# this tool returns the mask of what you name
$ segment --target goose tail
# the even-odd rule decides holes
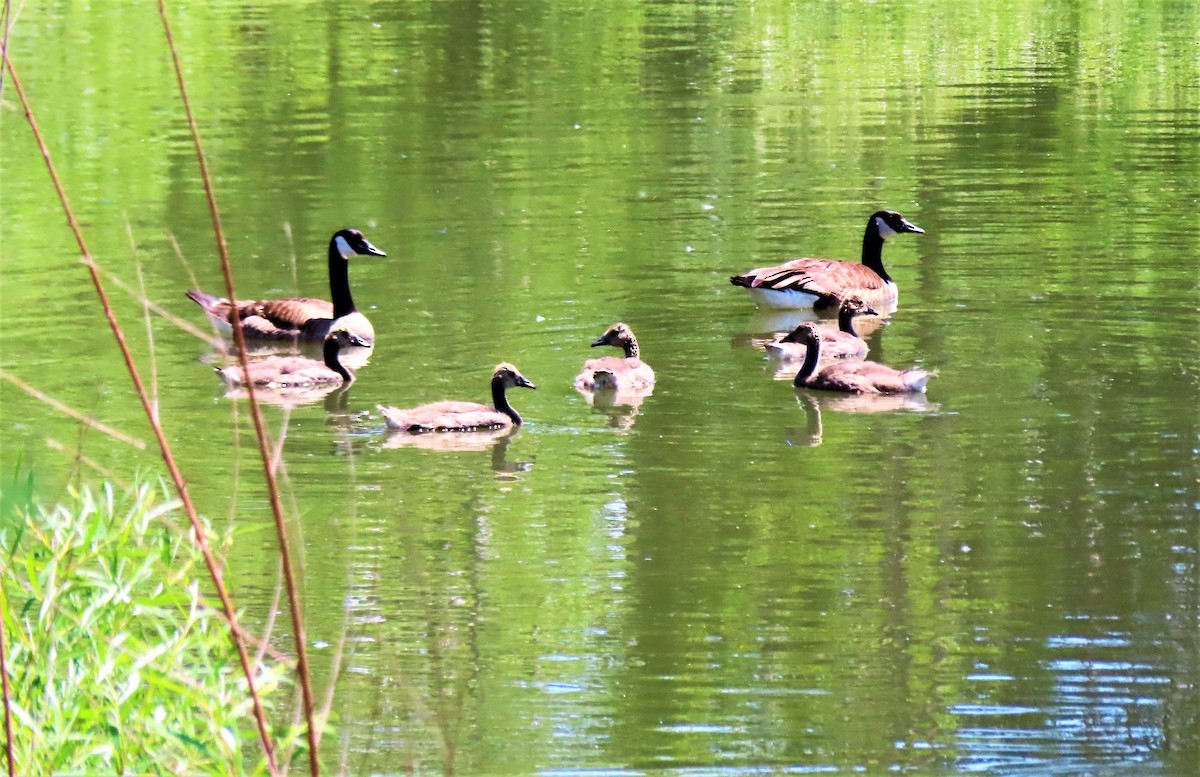
[[[187,290],[186,296],[207,310],[220,303],[225,302],[224,298],[219,297],[197,290]]]

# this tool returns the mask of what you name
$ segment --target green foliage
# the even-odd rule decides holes
[[[0,552],[4,563],[2,611],[13,697],[15,753],[19,773],[260,773],[265,767],[253,726],[246,683],[220,612],[205,604],[196,577],[204,574],[202,558],[185,534],[162,519],[177,506],[159,490],[143,484],[119,496],[107,484],[97,492],[72,489],[65,504],[25,510],[23,526],[0,527]],[[256,680],[263,695],[277,689],[286,676],[285,668],[260,663]]]

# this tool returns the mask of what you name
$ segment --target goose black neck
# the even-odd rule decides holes
[[[347,259],[343,258],[338,250],[336,237],[330,241],[328,256],[328,266],[330,289],[333,306],[333,318],[336,319],[356,311],[349,286],[348,271],[349,263]]]
[[[630,335],[628,339],[622,342],[623,349],[625,358],[635,358],[639,357],[639,347],[636,338]]]
[[[793,385],[797,387],[804,387],[815,371],[820,355],[820,341],[809,342],[806,346],[805,357],[803,362],[793,381]]]
[[[503,378],[499,377],[494,377],[491,385],[493,404],[496,410],[508,416],[513,422],[514,426],[518,426],[522,424],[522,419],[515,409],[509,403],[506,394],[506,389]]]
[[[838,322],[840,331],[844,332],[855,337],[859,337],[854,327],[855,312],[844,305],[839,311]]]
[[[332,339],[327,339],[324,343],[323,353],[324,357],[324,362],[327,367],[337,373],[342,377],[344,382],[348,383],[353,381],[353,376],[340,362],[339,357],[340,345]]]
[[[881,237],[876,221],[876,217],[872,217],[868,222],[864,235],[861,259],[862,264],[873,270],[886,282],[890,282],[891,278],[885,271],[882,261],[882,250],[885,240]]]

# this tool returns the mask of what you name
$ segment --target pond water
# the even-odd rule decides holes
[[[287,503],[302,566],[308,633],[321,698],[337,676],[325,762],[351,773],[775,775],[779,773],[1194,774],[1200,751],[1200,5],[1188,2],[815,3],[811,2],[243,3],[173,2],[171,12],[243,294],[327,296],[325,248],[334,229],[355,225],[389,256],[353,262],[350,282],[379,339],[370,361],[341,401],[266,408],[273,435],[284,438]],[[10,49],[97,261],[175,316],[205,326],[186,288],[222,289],[207,210],[158,17],[151,5],[44,2],[20,7]],[[107,424],[152,441],[7,78],[1,96],[0,342],[2,370]],[[757,309],[727,276],[799,255],[857,258],[867,215],[895,208],[927,232],[890,241],[883,258],[901,290],[898,311],[868,335],[874,360],[938,370],[924,402],[861,402],[790,387],[752,341],[788,324]],[[238,604],[260,628],[281,604],[273,534],[245,404],[222,397],[210,346],[158,315],[112,287],[122,320],[199,505],[217,523],[239,531],[229,562]],[[4,470],[31,464],[48,495],[76,469],[125,481],[158,461],[67,418],[1,381]],[[527,423],[515,436],[457,451],[413,447],[387,435],[375,405],[485,398],[492,366],[510,360],[539,387],[512,397]],[[631,324],[659,382],[637,407],[595,408],[571,386],[593,340],[618,319]],[[282,610],[270,637],[291,649]]]

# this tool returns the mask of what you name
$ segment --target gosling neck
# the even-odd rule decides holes
[[[882,249],[885,241],[881,235],[874,215],[868,222],[864,234],[861,259],[862,264],[874,271],[885,283],[893,281],[884,268],[882,261]]]
[[[342,365],[339,359],[340,345],[332,339],[327,339],[324,343],[323,352],[324,358],[324,362],[327,367],[340,375],[345,383],[351,383],[354,379],[353,374]]]
[[[522,419],[515,409],[509,403],[506,394],[506,386],[502,377],[494,377],[491,386],[493,404],[496,410],[508,416],[512,421],[514,426],[518,426],[522,424]]]
[[[631,335],[626,339],[622,340],[621,344],[624,354],[624,358],[629,359],[634,358],[638,358],[640,353],[639,346],[635,337]]]
[[[348,276],[349,261],[339,253],[336,237],[330,241],[328,256],[328,269],[331,295],[333,306],[333,318],[337,319],[357,311],[351,295]]]
[[[793,381],[793,385],[797,387],[805,387],[812,376],[818,363],[820,355],[820,339],[807,343],[806,347],[804,360]]]

